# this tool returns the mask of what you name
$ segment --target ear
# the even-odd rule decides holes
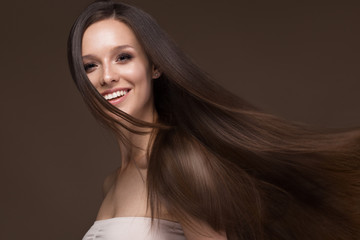
[[[159,69],[154,65],[152,65],[152,79],[156,79],[160,77],[161,75],[161,73]]]

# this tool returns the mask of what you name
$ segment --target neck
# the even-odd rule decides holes
[[[145,134],[135,134],[125,130],[125,136],[129,141],[130,144],[125,144],[118,138],[118,143],[120,148],[121,156],[121,164],[123,170],[129,166],[134,166],[140,169],[147,170],[148,162],[148,149],[151,149],[151,143],[152,145],[151,139],[152,133],[154,129],[148,128],[143,128],[131,127],[140,131],[148,132]],[[156,112],[153,112],[151,119],[145,119],[151,122],[156,122],[157,115]]]
[[[134,165],[138,167],[140,169],[147,169],[148,161],[147,157],[147,153],[151,135],[151,133],[148,133],[144,135],[139,135],[131,133],[129,133],[126,137],[128,138],[130,143],[128,147],[126,144],[125,144],[119,139],[118,138],[118,143],[120,148],[121,156],[121,165],[123,169],[127,167],[127,166]]]

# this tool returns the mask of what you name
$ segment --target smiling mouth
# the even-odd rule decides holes
[[[115,91],[115,92],[104,95],[104,98],[109,101],[112,100],[118,99],[126,95],[130,90],[131,89],[126,89],[128,90],[123,90]]]

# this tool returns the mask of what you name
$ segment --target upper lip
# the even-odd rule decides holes
[[[102,96],[104,96],[111,93],[123,90],[128,90],[131,88],[112,88],[114,89],[109,89],[104,91],[104,92],[101,93]]]

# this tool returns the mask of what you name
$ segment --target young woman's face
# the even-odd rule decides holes
[[[144,51],[130,28],[122,22],[112,19],[107,19],[95,23],[89,26],[84,33],[82,41],[82,52],[84,67],[90,81],[99,92],[109,102],[117,107],[121,110],[139,119],[146,121],[152,121],[154,111],[152,85],[152,79],[159,77],[159,72],[150,64]]]

